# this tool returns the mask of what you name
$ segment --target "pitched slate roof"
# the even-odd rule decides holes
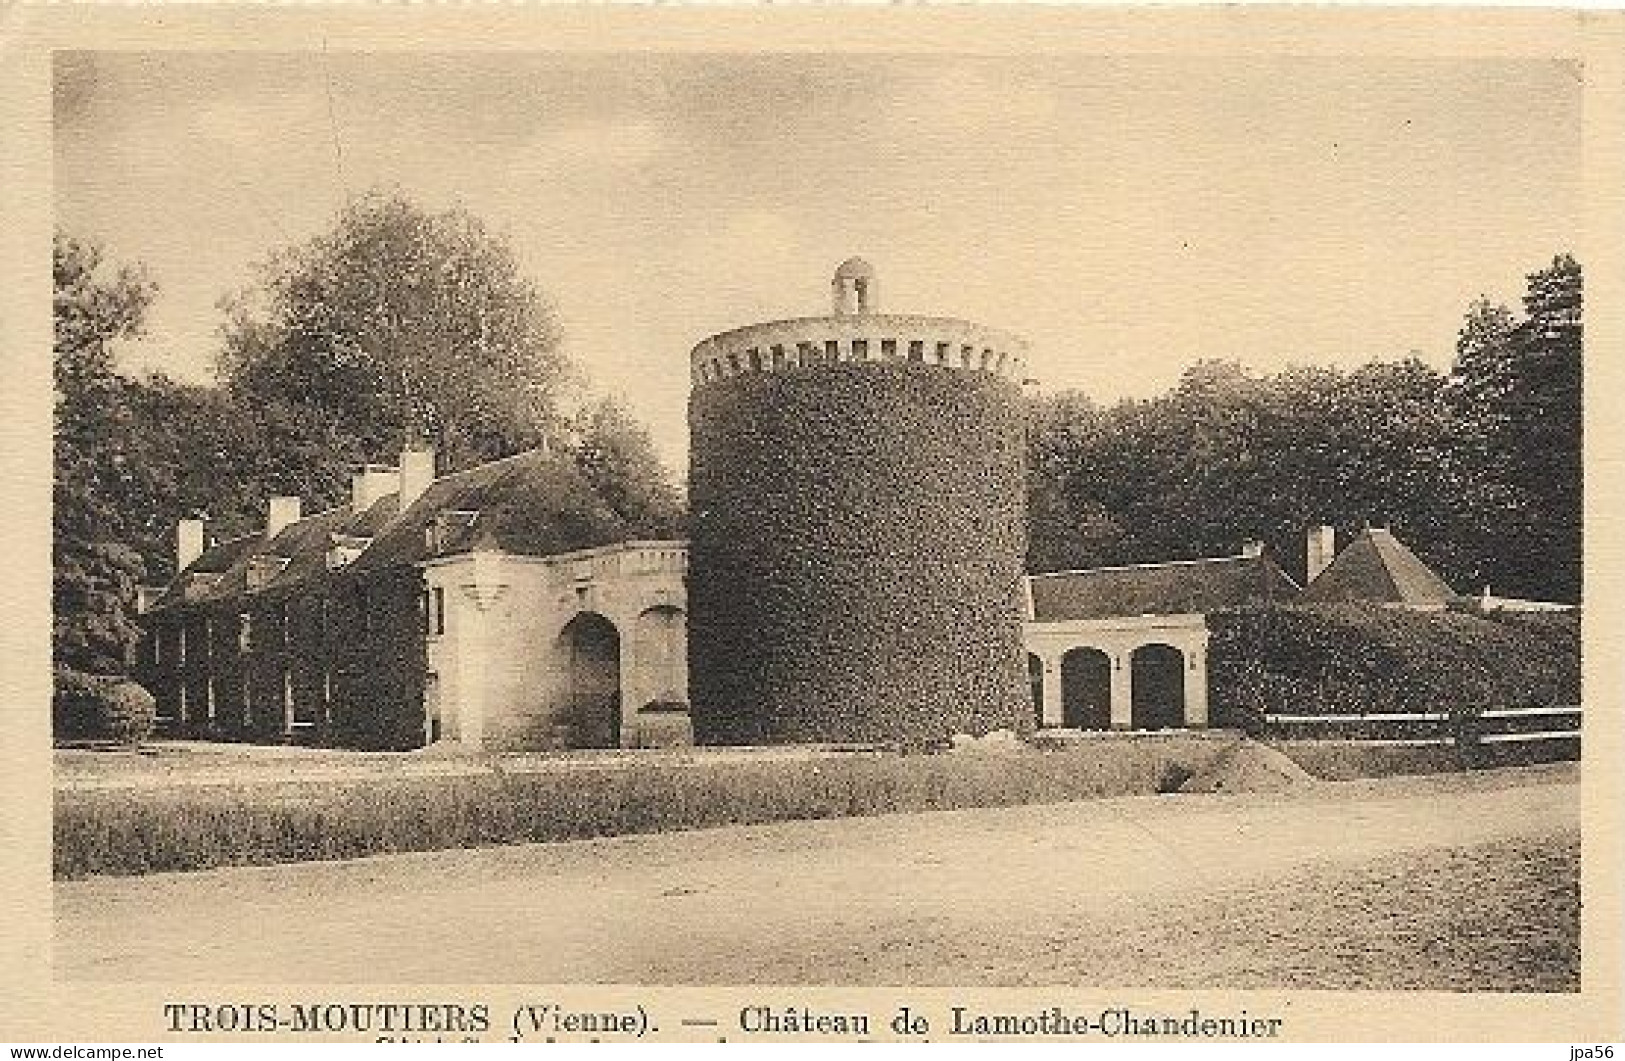
[[[1242,556],[1103,568],[1034,575],[1031,579],[1034,619],[1040,621],[1112,618],[1150,614],[1190,614],[1261,601],[1296,601],[1301,591],[1295,582],[1270,558]]]
[[[282,571],[260,591],[269,596],[283,596],[328,578],[327,553],[334,534],[368,539],[397,514],[398,494],[392,493],[381,498],[364,511],[357,513],[347,506],[336,507],[295,522],[278,535],[269,551],[288,560]]]
[[[221,583],[225,581],[229,572],[258,547],[264,544],[263,534],[247,534],[235,538],[211,544],[169,584],[165,591],[151,607],[155,610],[183,603],[213,599]]]
[[[360,514],[343,505],[296,520],[271,539],[254,533],[212,546],[178,577],[154,605],[154,611],[187,603],[223,602],[246,596],[276,598],[306,591],[335,578],[413,564],[429,558],[485,548],[527,555],[549,555],[625,540],[629,529],[593,490],[569,457],[532,450],[437,479],[402,513],[397,492],[386,495]],[[365,546],[350,564],[334,572],[328,569],[328,553],[335,535],[364,540]],[[250,571],[257,559],[268,555],[285,561],[280,571],[256,589],[250,589]],[[442,521],[440,516],[456,513],[467,517]]]
[[[629,529],[583,478],[572,459],[536,449],[438,478],[407,510],[388,522],[350,568],[357,571],[369,571],[482,548],[527,555],[547,555],[615,542],[626,538]],[[427,533],[442,514],[473,513],[472,521],[454,520],[442,523],[438,542],[432,547]]]
[[[1338,554],[1304,591],[1305,600],[1316,602],[1368,601],[1416,606],[1443,606],[1458,596],[1444,580],[1385,528],[1368,528]]]
[[[294,521],[270,540],[257,531],[211,546],[174,581],[153,607],[155,611],[178,604],[228,601],[251,592],[270,594],[289,591],[315,577],[326,575],[326,553],[333,533],[369,537],[396,514],[396,494],[388,495],[363,512],[355,513],[347,506],[333,508]],[[257,557],[275,556],[286,561],[280,573],[256,591],[249,590],[249,571]]]

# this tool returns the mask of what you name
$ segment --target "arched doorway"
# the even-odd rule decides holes
[[[1061,674],[1063,721],[1066,726],[1080,729],[1109,730],[1111,721],[1111,659],[1104,651],[1080,646],[1069,651],[1062,657]]]
[[[1159,643],[1144,645],[1134,650],[1131,659],[1131,680],[1132,727],[1136,729],[1150,730],[1181,728],[1184,723],[1185,690],[1184,685],[1185,658],[1180,650],[1169,645]]]
[[[559,736],[564,746],[578,748],[619,747],[621,714],[620,636],[612,623],[602,615],[583,611],[568,622],[559,636],[560,656],[566,663],[565,702],[559,721],[563,731]]]
[[[1027,653],[1027,663],[1030,691],[1030,698],[1034,708],[1035,725],[1041,729],[1045,724],[1045,715],[1043,697],[1043,686],[1044,666],[1042,660],[1035,654]]]

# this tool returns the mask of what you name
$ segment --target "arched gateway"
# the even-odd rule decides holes
[[[1184,725],[1185,705],[1185,656],[1180,650],[1168,644],[1152,643],[1136,648],[1131,655],[1131,712],[1132,728],[1139,730],[1154,730],[1178,728]]]
[[[480,553],[424,565],[430,599],[444,601],[444,624],[436,617],[428,643],[429,671],[436,676],[438,723],[432,721],[428,736],[491,748],[614,748],[688,741],[686,690],[684,550],[682,542],[639,541],[544,557]]]
[[[559,715],[559,744],[575,748],[606,748],[620,746],[622,702],[621,669],[621,638],[613,623],[593,611],[578,614],[567,623],[559,636],[558,653],[566,668],[565,710]]]
[[[1064,726],[1078,729],[1105,730],[1111,727],[1111,658],[1098,648],[1080,647],[1066,652],[1061,661],[1062,719]]]
[[[1041,688],[1035,699],[1043,726],[1081,729],[1152,730],[1205,727],[1208,723],[1207,654],[1210,636],[1206,615],[1217,610],[1268,601],[1296,599],[1299,587],[1252,541],[1235,556],[1052,572],[1024,579],[1024,641]]]

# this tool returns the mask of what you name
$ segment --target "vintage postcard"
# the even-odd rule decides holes
[[[74,8],[20,5],[3,15],[6,470],[6,985],[0,1037],[16,1043],[751,1041],[1540,1041],[1586,1058],[1622,1035],[1618,434],[1625,18],[1600,12],[1223,8]]]

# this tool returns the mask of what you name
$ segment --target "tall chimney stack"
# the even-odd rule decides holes
[[[265,535],[268,540],[274,538],[283,530],[301,518],[301,499],[297,496],[276,496],[269,499],[266,530]]]
[[[1335,540],[1335,527],[1323,524],[1309,529],[1307,536],[1306,561],[1306,586],[1314,580],[1332,561],[1336,553]]]
[[[201,519],[187,519],[178,521],[176,543],[176,574],[182,572],[200,557],[205,547],[205,522]]]
[[[366,465],[352,475],[352,510],[357,513],[365,512],[381,499],[398,487],[398,472],[395,468],[378,465]]]
[[[422,442],[410,442],[401,454],[399,468],[399,510],[403,511],[425,492],[435,479],[435,451]]]

